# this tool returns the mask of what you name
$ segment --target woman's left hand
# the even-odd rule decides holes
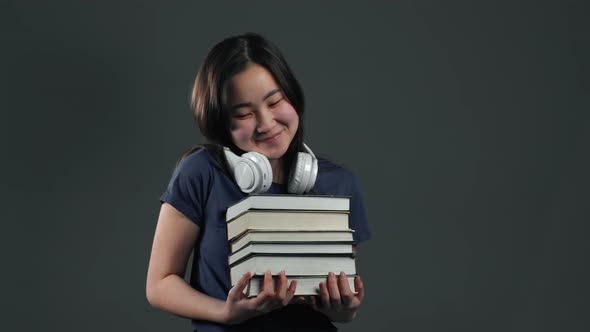
[[[361,303],[364,297],[364,293],[363,284],[359,276],[355,276],[354,283],[356,295],[350,288],[346,274],[342,271],[337,279],[333,271],[328,274],[327,282],[320,283],[319,288],[319,296],[315,296],[311,298],[311,307],[323,313],[335,322],[350,322],[356,315],[357,310]]]

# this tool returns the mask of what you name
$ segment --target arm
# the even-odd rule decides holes
[[[185,272],[186,264],[199,233],[199,227],[168,203],[162,205],[154,237],[147,275],[146,288],[146,295],[149,303],[156,308],[184,317],[201,319],[218,322],[224,322],[223,312],[224,301],[210,297],[192,288],[183,278]]]
[[[163,203],[161,209],[154,238],[147,276],[146,287],[146,295],[149,303],[156,308],[184,317],[211,321],[228,324],[235,324],[270,311],[288,304],[295,293],[296,282],[294,280],[287,288],[287,279],[284,272],[280,272],[276,292],[270,271],[265,273],[263,290],[256,298],[247,298],[242,292],[247,285],[251,276],[247,272],[229,292],[227,301],[220,300],[209,296],[194,289],[183,279],[188,258],[198,236],[199,228],[181,213],[169,204]]]

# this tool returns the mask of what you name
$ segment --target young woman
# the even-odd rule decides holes
[[[298,153],[306,151],[303,142],[303,124],[304,102],[301,88],[278,49],[260,35],[250,33],[228,38],[219,43],[210,51],[199,70],[193,88],[191,105],[198,126],[210,143],[187,153],[176,167],[165,193],[160,198],[162,204],[154,238],[147,276],[146,293],[150,304],[163,310],[192,319],[193,329],[200,332],[215,331],[336,331],[332,322],[347,322],[353,319],[364,295],[363,285],[359,277],[354,280],[355,289],[351,290],[342,272],[338,279],[333,272],[319,285],[319,294],[308,303],[301,298],[293,298],[297,286],[295,281],[288,282],[284,271],[267,271],[264,277],[263,290],[257,297],[248,298],[242,293],[251,276],[248,272],[231,288],[228,264],[229,247],[227,243],[225,213],[227,207],[248,195],[239,187],[227,161],[225,147],[238,156],[248,152],[258,152],[267,158],[272,172],[272,182],[268,182],[268,194],[287,194],[297,163]],[[356,180],[350,172],[324,159],[318,159],[316,179],[311,190],[313,194],[351,196],[349,224],[354,231],[355,243],[368,239],[369,233],[361,197]],[[185,269],[190,253],[194,252],[190,284],[184,281]],[[272,275],[278,276],[276,286],[272,280]]]

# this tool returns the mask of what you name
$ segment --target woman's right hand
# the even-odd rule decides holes
[[[248,298],[243,292],[250,280],[251,276],[249,272],[245,273],[236,284],[235,286],[230,289],[224,308],[224,316],[227,324],[237,324],[249,319],[269,312],[276,309],[286,306],[294,296],[296,288],[296,281],[293,279],[287,288],[287,280],[285,272],[281,271],[278,276],[278,281],[276,287],[276,291],[272,278],[271,270],[264,273],[263,290],[256,297]]]

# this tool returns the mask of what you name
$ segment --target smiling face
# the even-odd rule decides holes
[[[250,64],[243,70],[232,77],[228,87],[228,99],[230,107],[230,132],[233,143],[243,151],[256,151],[266,156],[274,166],[287,150],[297,131],[299,124],[299,116],[280,88],[269,71],[257,64]]]

